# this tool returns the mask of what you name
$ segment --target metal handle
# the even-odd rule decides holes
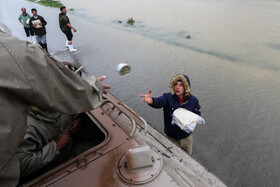
[[[146,134],[148,126],[146,120],[143,119],[145,118],[143,118],[137,114],[129,108],[124,104],[120,102],[117,103],[120,105],[121,105],[131,112],[133,114],[144,123],[144,133]]]
[[[105,104],[110,103],[114,105],[114,107],[117,107],[120,111],[121,112],[123,113],[131,120],[132,124],[132,129],[130,133],[129,134],[131,137],[134,136],[134,135],[136,131],[136,123],[134,119],[129,115],[124,112],[112,101],[108,99],[104,101],[103,101],[100,106],[101,109],[105,112],[102,108]]]
[[[77,74],[82,70],[83,66],[83,65],[79,67],[75,72]]]

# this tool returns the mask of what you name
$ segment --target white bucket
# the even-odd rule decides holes
[[[124,76],[130,73],[131,69],[129,65],[125,63],[121,63],[117,66],[117,70],[121,76]]]

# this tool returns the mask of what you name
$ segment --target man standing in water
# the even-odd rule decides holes
[[[35,45],[36,41],[34,36],[34,32],[33,30],[27,22],[28,20],[29,22],[28,18],[29,20],[31,16],[27,13],[26,14],[26,10],[23,6],[23,8],[21,8],[22,14],[21,13],[18,19],[20,23],[24,26],[24,31],[25,29],[26,36],[28,40],[28,41],[32,43],[32,41]]]
[[[70,21],[67,15],[66,16],[67,11],[65,6],[61,6],[63,7],[60,7],[61,13],[59,15],[59,23],[61,31],[65,34],[67,38],[65,47],[67,48],[68,46],[69,50],[69,51],[73,52],[77,50],[78,49],[74,49],[72,42],[73,35],[71,31],[72,28],[75,33],[76,31],[76,30],[70,23]]]
[[[31,11],[33,15],[29,21],[29,25],[34,29],[35,35],[38,43],[48,54],[47,41],[46,34],[46,30],[45,26],[47,23],[42,16],[37,15],[37,10],[34,8],[33,7]]]
[[[148,94],[140,95],[143,101],[147,103],[154,108],[163,108],[164,116],[164,131],[167,135],[170,140],[177,144],[185,150],[190,155],[192,155],[192,150],[193,140],[192,133],[188,133],[182,130],[176,125],[171,124],[173,112],[178,108],[184,108],[199,115],[201,114],[200,107],[198,99],[194,96],[190,94],[190,87],[191,85],[188,77],[182,74],[178,74],[171,79],[170,85],[171,93],[165,93],[161,96],[156,98],[157,97],[152,97],[152,90],[150,89]]]

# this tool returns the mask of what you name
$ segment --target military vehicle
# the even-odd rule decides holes
[[[174,144],[149,124],[140,116],[110,93],[104,96],[104,102],[96,109],[86,113],[87,122],[95,129],[92,135],[100,138],[100,141],[93,147],[74,158],[63,163],[38,177],[27,182],[22,186],[96,186],[100,187],[115,186],[149,186],[153,187],[160,186],[179,186],[183,187],[190,186],[226,186],[222,181],[208,171],[201,165],[184,152],[181,148]]]

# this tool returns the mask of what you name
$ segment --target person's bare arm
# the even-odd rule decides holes
[[[78,31],[69,23],[66,25],[70,28],[75,32]]]

